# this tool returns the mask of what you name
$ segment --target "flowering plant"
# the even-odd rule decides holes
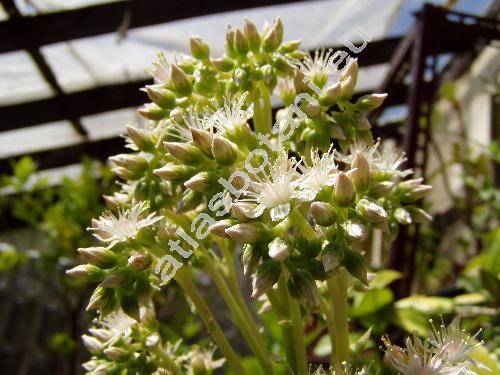
[[[151,71],[155,83],[144,88],[151,101],[138,111],[148,121],[143,127],[128,126],[127,145],[133,152],[110,157],[114,173],[123,180],[121,191],[104,199],[117,209],[93,220],[91,229],[102,246],[78,249],[88,263],[69,270],[69,274],[97,284],[87,309],[99,311],[94,328],[83,339],[93,358],[83,365],[89,373],[180,373],[205,374],[226,365],[241,375],[247,372],[194,281],[199,270],[209,275],[227,306],[233,319],[264,374],[369,373],[368,366],[356,370],[351,348],[348,315],[348,295],[350,287],[370,288],[370,279],[364,254],[375,231],[381,235],[384,248],[395,238],[399,226],[428,221],[432,218],[415,203],[432,189],[419,178],[408,178],[413,171],[400,169],[406,158],[391,146],[373,140],[367,115],[382,104],[387,94],[371,94],[352,101],[358,74],[357,59],[350,59],[338,75],[335,53],[321,49],[312,57],[299,49],[300,41],[283,42],[283,26],[279,18],[261,32],[247,19],[242,29],[227,27],[225,57],[211,58],[209,47],[198,36],[190,39],[192,57],[178,56],[170,63],[162,53]],[[468,373],[473,362],[468,356],[473,340],[458,329],[443,328],[428,345],[416,339],[401,349],[385,339],[387,364],[402,374]],[[155,315],[154,297],[174,282],[180,286],[204,323],[223,359],[213,359],[214,348],[187,347],[163,340]],[[252,276],[252,298],[256,299],[262,315],[269,309],[278,317],[284,352],[269,344],[268,326],[263,331],[240,288],[239,267],[233,262],[237,253],[245,275]],[[328,332],[331,345],[330,368],[314,367],[308,361],[304,325],[313,315]],[[287,107],[276,112],[274,126],[271,96],[276,93]]]

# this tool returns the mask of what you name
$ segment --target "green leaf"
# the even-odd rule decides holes
[[[408,332],[417,332],[421,336],[425,336],[428,332],[428,317],[420,312],[416,310],[412,309],[397,309],[396,312],[396,319],[395,323],[397,324]]]
[[[370,288],[383,288],[387,286],[394,281],[401,278],[402,276],[403,275],[399,272],[394,270],[384,270],[377,272],[375,277],[370,283]]]
[[[467,305],[478,304],[482,303],[486,301],[486,297],[483,295],[479,293],[467,293],[469,294],[464,294],[457,296],[453,298],[453,302],[458,305]]]
[[[397,309],[411,309],[430,315],[436,315],[450,313],[454,310],[454,303],[452,299],[443,297],[439,297],[419,295],[414,295],[409,297],[402,299],[396,302],[395,305]]]
[[[353,317],[357,317],[373,313],[378,310],[385,306],[393,301],[393,296],[392,292],[388,289],[372,289],[362,294],[361,298],[359,299],[359,303],[357,303],[353,306],[352,313]]]

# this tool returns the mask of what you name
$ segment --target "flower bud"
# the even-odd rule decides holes
[[[380,196],[384,197],[391,193],[392,190],[396,183],[393,181],[380,181],[382,182],[377,182],[372,188],[374,193],[375,193]]]
[[[302,40],[292,40],[294,41],[289,41],[282,44],[280,48],[280,52],[287,54],[296,51],[300,46],[302,42]]]
[[[363,241],[367,238],[368,232],[367,228],[362,224],[358,222],[350,220],[346,220],[342,225],[343,229],[350,241],[355,242],[359,242]]]
[[[234,67],[234,63],[233,60],[227,57],[220,57],[222,58],[212,59],[211,61],[215,68],[220,71],[223,72],[227,72],[231,71]]]
[[[315,308],[319,306],[319,296],[317,287],[314,279],[311,274],[307,271],[302,270],[298,270],[292,274],[288,282],[288,288],[292,296],[299,300],[299,302],[309,308]]]
[[[341,95],[341,86],[340,82],[336,82],[336,83],[331,84],[323,88],[323,92],[319,100],[320,104],[324,106],[329,107],[333,105],[337,102]]]
[[[214,234],[220,237],[229,237],[229,236],[226,232],[226,230],[234,225],[235,223],[233,220],[229,219],[225,219],[217,222],[213,225],[210,228],[210,233]]]
[[[338,245],[338,244],[330,242],[325,247],[322,252],[321,258],[323,265],[324,271],[329,272],[337,268],[341,265],[343,257],[343,248]]]
[[[199,36],[192,36],[190,39],[190,47],[191,53],[196,59],[200,60],[204,60],[209,58],[210,52],[209,46],[205,43],[203,41]]]
[[[417,207],[413,207],[412,209],[411,207],[410,213],[411,217],[415,223],[426,223],[432,221],[432,216],[422,209]]]
[[[129,271],[123,268],[117,268],[108,273],[108,274],[100,284],[101,287],[107,288],[111,288],[115,289],[123,286],[129,281],[130,277]]]
[[[147,160],[143,157],[137,154],[119,154],[109,158],[109,160],[113,162],[116,166],[122,167],[131,171],[135,173],[139,173],[143,172],[147,169],[148,165]]]
[[[244,275],[252,274],[257,268],[261,255],[258,247],[254,245],[246,244],[242,246],[241,255],[241,262],[243,266],[243,271]]]
[[[90,328],[89,331],[93,337],[97,338],[99,341],[103,342],[107,341],[113,337],[113,332],[107,329],[104,329]]]
[[[387,94],[383,93],[385,94],[373,94],[365,95],[358,99],[356,103],[355,104],[356,109],[362,111],[368,112],[372,111],[377,108],[383,103],[387,96]]]
[[[163,144],[171,155],[176,159],[183,163],[190,165],[194,165],[199,164],[203,157],[201,152],[195,145],[179,142],[164,142]]]
[[[346,137],[344,132],[342,128],[339,124],[335,123],[331,123],[331,124],[329,127],[329,134],[332,138],[340,140],[346,140]]]
[[[212,172],[207,172],[203,171],[198,173],[189,179],[183,185],[188,188],[197,192],[204,192],[208,190],[213,187],[216,182],[216,175]]]
[[[106,304],[108,300],[112,299],[114,295],[114,291],[111,289],[109,289],[98,286],[99,287],[96,287],[90,298],[89,302],[86,308],[86,311],[94,310],[99,308],[105,304]]]
[[[318,117],[321,113],[321,107],[318,102],[307,102],[307,103],[303,109],[306,115],[310,118],[314,118]]]
[[[110,347],[104,350],[104,352],[107,358],[113,361],[121,361],[125,360],[128,356],[128,354],[126,350],[122,348],[118,347]]]
[[[234,202],[231,206],[231,215],[240,222],[247,222],[254,218],[255,211],[256,205],[252,203],[246,202]]]
[[[262,40],[262,47],[265,52],[269,53],[275,51],[281,44],[283,36],[283,26],[280,17],[277,17],[264,36]]]
[[[355,85],[351,77],[348,77],[340,82],[341,88],[341,98],[345,100],[349,100],[353,95],[355,90]]]
[[[226,234],[234,240],[241,243],[248,243],[252,244],[255,243],[264,242],[269,239],[271,235],[271,231],[265,224],[258,222],[251,222],[247,223],[241,223],[233,226],[225,230]]]
[[[211,158],[213,157],[212,152],[212,143],[213,135],[208,131],[191,127],[190,129],[193,141],[196,145],[207,157]]]
[[[193,375],[209,375],[212,373],[212,369],[207,367],[204,355],[200,352],[196,352],[191,356],[189,366],[189,373]]]
[[[88,335],[82,335],[82,340],[87,350],[92,354],[96,355],[100,353],[102,349],[103,346],[100,341],[93,337]]]
[[[168,164],[163,167],[153,170],[154,174],[167,181],[178,182],[186,180],[193,173],[193,169],[189,167],[182,165]]]
[[[399,223],[403,225],[408,225],[412,223],[412,219],[410,213],[406,210],[403,208],[397,208],[394,212],[394,216],[398,222]]]
[[[128,262],[127,264],[133,271],[138,272],[144,271],[146,269],[151,265],[152,261],[151,256],[148,254],[141,253],[138,253],[134,254],[128,258]]]
[[[118,177],[124,180],[133,180],[137,178],[138,176],[137,174],[130,170],[122,167],[115,167],[111,168],[111,172],[112,172]]]
[[[269,249],[268,254],[270,258],[276,261],[281,262],[288,258],[290,254],[291,250],[289,244],[279,237],[278,237],[269,243],[268,247]]]
[[[193,88],[193,84],[191,80],[181,68],[176,64],[171,64],[170,76],[173,86],[178,93],[184,96],[189,96],[191,93]]]
[[[432,190],[434,188],[430,185],[419,185],[419,186],[411,190],[410,195],[411,199],[414,200],[418,200],[424,197],[429,194]]]
[[[129,202],[129,195],[123,193],[115,192],[112,196],[104,195],[103,194],[103,198],[105,202],[107,207],[111,209],[116,209],[123,206]]]
[[[226,32],[226,40],[225,44],[226,52],[229,57],[236,57],[236,52],[234,48],[234,46],[235,30],[229,25],[227,25]]]
[[[122,294],[120,302],[120,305],[123,311],[130,317],[138,322],[140,321],[140,311],[138,303],[135,295],[126,294]]]
[[[170,109],[175,107],[176,102],[176,98],[175,93],[169,90],[164,88],[160,85],[150,85],[146,87],[146,92],[151,101],[160,107],[166,109]]]
[[[336,214],[333,206],[327,203],[319,201],[311,203],[310,211],[311,215],[317,224],[326,227],[331,225],[335,223],[336,219]]]
[[[78,251],[84,260],[99,267],[105,268],[109,268],[116,263],[116,255],[111,251],[103,247],[90,247],[88,248],[79,248]]]
[[[167,117],[168,117],[169,112],[161,107],[154,103],[146,103],[141,107],[137,110],[138,114],[145,118],[149,120],[158,121],[159,121]]]
[[[286,74],[288,74],[292,73],[295,69],[295,67],[287,60],[282,57],[278,56],[278,57],[274,59],[274,63],[273,65],[275,69],[279,72]]]
[[[247,40],[243,32],[238,28],[235,29],[234,38],[234,42],[233,44],[235,52],[240,56],[238,57],[245,57],[247,54],[249,50],[249,45]]]
[[[370,166],[364,154],[357,150],[351,164],[351,169],[349,172],[349,176],[353,182],[357,190],[364,191],[368,187],[370,180]]]
[[[337,177],[334,184],[334,193],[333,193],[335,201],[341,206],[344,207],[350,206],[353,202],[355,198],[354,186],[350,178],[346,174],[342,172],[338,172]]]
[[[358,115],[357,114],[353,116],[352,119],[357,130],[361,131],[368,130],[372,128],[372,126],[368,119],[364,116],[360,115]]]
[[[368,282],[367,273],[367,268],[365,260],[363,256],[359,252],[348,249],[345,249],[343,260],[343,265],[348,271],[351,275],[361,281],[365,286],[369,286]]]
[[[84,265],[79,265],[71,269],[66,271],[66,274],[70,276],[82,279],[89,282],[94,282],[99,281],[105,276],[105,272],[98,267],[90,264],[82,264]]]
[[[406,191],[411,190],[417,187],[423,182],[423,178],[414,178],[416,179],[411,179],[400,182],[397,185],[398,190],[401,190]]]
[[[139,150],[150,152],[154,150],[155,146],[155,142],[153,138],[149,132],[143,129],[139,129],[133,126],[128,125],[127,127],[127,132],[129,137]]]
[[[193,210],[198,207],[201,203],[203,199],[203,194],[190,189],[186,189],[183,193],[182,199],[178,202],[176,213],[184,213]]]
[[[226,166],[233,165],[237,158],[237,148],[236,144],[235,144],[224,137],[218,135],[214,135],[212,141],[212,153],[216,161],[220,164]]]
[[[158,334],[153,334],[146,337],[145,342],[145,346],[148,348],[153,348],[157,347],[160,342],[160,338]]]
[[[350,78],[352,79],[352,84],[355,86],[357,82],[358,74],[358,63],[356,58],[350,58],[348,63],[347,65],[342,71],[340,78],[341,81]]]
[[[370,222],[375,223],[384,222],[387,218],[387,214],[383,207],[380,206],[366,199],[361,199],[356,206],[356,211],[362,216]]]
[[[255,275],[253,276],[252,285],[252,298],[258,297],[274,285],[278,281],[281,271],[281,264],[272,260],[267,260],[260,265],[257,270]]]
[[[260,48],[261,43],[261,39],[256,26],[249,18],[245,18],[244,23],[244,34],[248,42],[249,47],[251,51],[256,52],[258,52]]]

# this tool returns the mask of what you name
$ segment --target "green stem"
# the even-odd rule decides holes
[[[304,235],[306,238],[310,240],[315,238],[315,232],[314,230],[309,224],[298,210],[296,206],[290,213],[290,217],[292,221],[294,226],[296,226],[300,233]]]
[[[327,280],[327,284],[333,300],[333,311],[335,327],[335,334],[337,354],[337,358],[340,363],[342,363],[349,360],[349,354],[350,350],[349,343],[348,316],[348,311],[347,288],[348,287],[346,270],[341,267],[337,274]]]
[[[235,372],[239,374],[246,374],[239,357],[234,351],[216,320],[211,310],[197,290],[196,287],[191,278],[186,267],[181,267],[177,272],[175,276],[176,280],[187,295],[191,300],[213,339],[230,365],[234,368]]]
[[[228,286],[225,281],[214,262],[213,263],[209,258],[204,264],[207,271],[221,294],[229,309],[231,314],[246,340],[252,351],[254,353],[262,368],[266,374],[275,374],[274,366],[267,353],[261,338],[257,333],[259,331],[253,331],[256,327],[251,324],[246,318]]]
[[[160,363],[162,367],[169,371],[174,375],[182,375],[182,371],[181,370],[177,363],[170,357],[162,347],[156,346],[158,347],[153,348],[152,351],[160,360]]]
[[[257,91],[257,93],[253,95],[253,100],[252,100],[254,108],[253,109],[253,119],[255,131],[255,133],[260,133],[267,134],[265,122],[264,111],[260,101],[261,99],[259,94]]]
[[[301,375],[308,375],[308,368],[305,344],[304,339],[304,329],[300,310],[300,306],[297,300],[291,297],[286,284],[287,277],[286,272],[282,272],[279,282],[280,293],[284,302],[283,305],[287,306],[290,318],[293,341],[294,354],[296,363],[296,369],[294,370],[294,374]]]
[[[263,83],[261,86],[261,90],[264,102],[263,112],[264,116],[264,120],[266,125],[266,129],[268,133],[271,133],[273,124],[272,121],[272,113],[271,98],[269,90]]]
[[[320,299],[320,308],[324,313],[326,317],[326,324],[329,337],[332,349],[331,354],[330,364],[336,367],[340,364],[337,359],[336,361],[337,355],[336,342],[335,331],[334,316],[332,308],[328,304],[328,300],[327,302],[322,296]]]

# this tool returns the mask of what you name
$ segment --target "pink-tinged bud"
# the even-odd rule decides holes
[[[147,160],[143,157],[137,154],[119,154],[109,158],[109,160],[113,162],[117,166],[125,168],[135,173],[139,173],[143,172],[147,169],[148,165]]]
[[[324,270],[327,272],[329,272],[336,269],[342,265],[343,254],[343,250],[338,244],[334,243],[328,243],[325,247],[322,252],[321,258]]]
[[[260,265],[257,270],[255,275],[253,276],[252,285],[252,298],[256,298],[265,292],[270,288],[278,281],[281,271],[281,267],[280,263],[275,262],[271,260],[267,260]]]
[[[264,36],[262,40],[262,47],[264,51],[269,53],[274,51],[281,45],[283,36],[283,25],[279,16],[275,20],[268,30]]]
[[[150,255],[141,253],[137,253],[129,257],[128,262],[128,266],[133,270],[137,272],[139,272],[143,271],[148,268],[151,264],[152,260]]]
[[[366,158],[362,152],[356,150],[353,160],[351,164],[351,171],[349,171],[349,176],[353,182],[357,190],[363,191],[367,189],[369,185],[370,179],[370,166]]]
[[[94,337],[99,340],[99,341],[104,342],[112,338],[113,336],[113,332],[109,330],[105,329],[90,328],[89,331],[93,337]]]
[[[146,130],[137,128],[129,125],[127,128],[127,132],[129,137],[139,150],[145,151],[149,152],[154,150],[155,146],[155,142],[153,138],[150,133]]]
[[[349,77],[341,81],[341,98],[345,100],[349,100],[353,95],[355,90],[355,84],[351,77]]]
[[[332,138],[340,140],[345,140],[346,138],[345,134],[342,128],[339,124],[335,123],[331,123],[331,124],[329,127],[329,134]]]
[[[86,311],[94,310],[99,308],[108,303],[114,296],[114,291],[110,289],[107,289],[99,286],[97,287],[96,287],[90,298],[89,302],[86,308]]]
[[[82,340],[85,346],[90,353],[95,355],[99,354],[102,350],[103,346],[100,341],[93,337],[88,335],[82,335]]]
[[[241,253],[241,262],[243,266],[243,271],[244,275],[252,274],[257,268],[261,255],[258,247],[249,244],[245,244],[242,248]]]
[[[167,109],[171,109],[175,107],[176,103],[176,95],[171,91],[162,87],[162,85],[151,85],[146,87],[146,92],[151,101],[161,108]]]
[[[413,200],[418,200],[426,196],[432,191],[433,187],[430,185],[419,185],[419,186],[411,190],[410,194]]]
[[[381,106],[384,101],[387,97],[387,94],[368,94],[370,95],[365,95],[360,98],[359,98],[355,104],[356,109],[361,110],[359,111],[369,112]]]
[[[234,164],[237,158],[237,145],[232,142],[221,136],[215,135],[212,141],[212,153],[215,159],[219,164],[227,166]]]
[[[192,175],[193,171],[191,168],[183,165],[168,164],[163,167],[153,170],[154,174],[167,181],[177,182],[184,181]]]
[[[355,190],[354,185],[351,180],[346,174],[342,172],[338,172],[337,177],[334,184],[334,199],[340,206],[345,207],[350,206],[354,202],[355,196]]]
[[[189,96],[191,93],[193,88],[193,84],[191,80],[181,68],[176,64],[171,64],[170,77],[173,85],[175,89],[180,95],[185,96]]]
[[[361,199],[356,206],[356,211],[368,221],[374,223],[384,222],[387,218],[387,214],[384,208],[366,199]]]
[[[311,215],[317,224],[326,227],[331,225],[335,223],[337,216],[333,206],[327,203],[319,201],[311,203],[310,211]]]
[[[167,117],[169,113],[168,110],[164,109],[156,104],[154,103],[149,103],[145,104],[137,110],[138,114],[145,118],[149,120],[158,121],[159,121]]]
[[[271,233],[270,229],[264,224],[259,222],[251,222],[247,223],[241,223],[233,226],[225,230],[226,234],[234,240],[241,243],[248,243],[252,244],[255,243],[264,242],[270,237]]]
[[[240,222],[247,222],[254,218],[254,216],[256,205],[252,203],[246,202],[234,202],[231,206],[231,215]]]
[[[195,145],[179,142],[163,142],[164,146],[173,157],[183,163],[190,165],[194,165],[199,164],[203,157],[201,152]]]
[[[116,262],[116,255],[111,251],[103,247],[91,247],[87,248],[79,248],[78,251],[84,260],[99,267],[105,268],[109,268],[113,266]]]
[[[133,179],[137,178],[137,174],[130,170],[122,167],[115,167],[111,168],[111,172],[112,172],[118,177],[124,180],[135,180]]]
[[[212,188],[216,182],[216,175],[211,172],[200,172],[189,179],[183,185],[188,188],[197,192],[204,192]]]
[[[219,221],[210,227],[210,232],[220,237],[229,237],[227,233],[226,234],[226,229],[227,229],[231,227],[236,223],[232,220],[228,219],[224,219]]]
[[[342,71],[340,79],[341,81],[346,79],[351,78],[354,86],[356,85],[358,76],[358,72],[359,68],[358,67],[358,63],[356,58],[351,58],[348,63],[346,67]]]
[[[116,361],[121,361],[125,360],[128,356],[128,352],[124,349],[119,347],[111,347],[104,349],[104,353],[109,360]]]
[[[398,183],[397,188],[401,190],[412,190],[417,187],[423,182],[423,178],[414,178],[416,179],[411,179],[403,181]]]
[[[208,131],[195,128],[190,128],[191,133],[193,141],[204,154],[210,158],[213,158],[212,149],[212,145],[213,135]]]
[[[367,268],[365,260],[363,256],[359,252],[347,249],[344,252],[343,265],[348,271],[351,275],[361,281],[365,286],[369,286],[368,282],[367,273]]]
[[[341,225],[350,241],[355,242],[359,242],[363,241],[367,238],[368,234],[368,231],[366,227],[362,224],[358,222],[350,220],[348,220]]]
[[[82,279],[86,281],[93,282],[100,281],[105,274],[103,270],[96,266],[89,264],[82,264],[84,265],[79,265],[71,269],[66,271],[66,274],[70,276]]]
[[[244,24],[244,32],[246,39],[247,39],[250,50],[254,52],[258,52],[260,48],[261,43],[261,39],[256,26],[250,19],[246,18],[245,17]]]
[[[210,54],[210,50],[209,46],[205,43],[203,41],[199,36],[192,36],[190,39],[190,47],[191,53],[195,58],[199,60],[203,60],[208,59]]]
[[[399,223],[403,225],[408,225],[412,223],[412,219],[410,213],[406,210],[403,208],[397,208],[394,212],[394,216],[398,222]]]
[[[341,95],[341,86],[340,82],[335,82],[337,83],[331,84],[322,89],[323,93],[319,100],[321,105],[328,107],[332,106],[333,105],[337,102]]]
[[[396,184],[394,181],[384,181],[380,182],[377,182],[372,188],[373,190],[377,195],[385,197],[385,196],[389,195]]]
[[[291,252],[290,245],[287,243],[282,239],[278,237],[273,240],[273,241],[269,243],[268,247],[269,249],[268,254],[270,258],[278,262],[282,262],[289,257]]]
[[[312,276],[308,271],[299,270],[299,271],[293,273],[288,283],[288,288],[292,296],[299,300],[301,304],[309,308],[317,308],[319,305],[319,295],[315,280]]]

